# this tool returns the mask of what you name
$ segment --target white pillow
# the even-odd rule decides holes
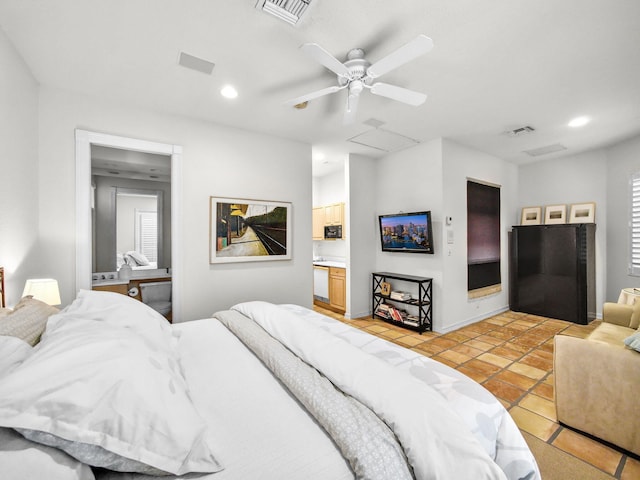
[[[77,298],[58,315],[53,315],[49,318],[43,339],[61,323],[73,323],[77,320],[92,320],[127,329],[141,335],[151,348],[174,352],[178,334],[174,332],[166,318],[147,305],[126,295],[111,292],[87,290],[80,290]]]
[[[69,308],[51,318],[41,341],[30,356],[0,380],[0,426],[15,428],[30,437],[65,450],[83,463],[114,470],[156,474],[160,471],[180,475],[190,472],[215,472],[222,469],[206,441],[208,433],[205,424],[189,398],[186,384],[176,360],[170,326],[156,321],[137,305],[141,303],[122,295],[105,296],[84,292]],[[129,303],[114,297],[120,297],[135,303],[131,309],[141,317],[129,315],[123,305]],[[100,319],[97,306],[103,303],[108,303]],[[168,335],[162,335],[165,325],[169,328]]]
[[[58,480],[96,480],[90,467],[79,462],[65,453],[57,449],[29,441],[11,429],[0,428],[0,471],[2,480],[18,480],[35,479]]]
[[[33,347],[20,338],[10,336],[0,335],[0,352],[3,352],[0,356],[0,377],[10,372],[10,371],[21,363],[32,353]]]
[[[129,251],[124,255],[132,259],[135,263],[136,264],[131,266],[144,266],[149,265],[149,261],[147,257],[143,254],[139,252],[135,251]]]

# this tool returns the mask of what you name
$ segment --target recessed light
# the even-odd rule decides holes
[[[223,97],[231,99],[238,97],[238,93],[237,91],[234,87],[230,85],[227,85],[222,88],[220,92]]]
[[[585,125],[590,122],[590,121],[589,117],[584,116],[580,116],[573,119],[568,123],[568,126],[574,128],[581,127]]]

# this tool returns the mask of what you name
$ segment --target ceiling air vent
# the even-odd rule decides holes
[[[270,14],[292,25],[296,25],[305,13],[310,5],[311,0],[257,0],[256,8],[261,9],[265,12]]]
[[[505,132],[509,135],[514,137],[528,134],[534,132],[535,130],[533,127],[529,126],[525,126],[517,128]]]
[[[531,156],[535,157],[565,150],[568,148],[561,144],[554,144],[539,148],[535,149],[522,151]]]
[[[215,64],[201,58],[181,52],[179,56],[178,63],[183,67],[198,71],[206,74],[211,75]]]

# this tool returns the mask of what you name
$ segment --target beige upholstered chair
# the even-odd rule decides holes
[[[640,302],[636,302],[635,306],[615,303],[605,303],[602,323],[585,339],[559,335],[555,337],[554,362],[556,408],[558,421],[568,426],[587,433],[625,449],[640,455],[640,416],[638,412],[638,400],[640,396],[640,353],[625,346],[624,339],[636,332],[640,322]]]

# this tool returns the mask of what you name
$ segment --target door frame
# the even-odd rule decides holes
[[[155,142],[77,129],[75,131],[76,159],[76,291],[83,289],[90,290],[92,282],[92,249],[91,216],[91,146],[95,145],[169,156],[171,157],[171,205],[172,311],[173,322],[180,322],[182,310],[180,290],[183,276],[182,245],[183,240],[179,222],[181,208],[182,162],[182,146]]]

